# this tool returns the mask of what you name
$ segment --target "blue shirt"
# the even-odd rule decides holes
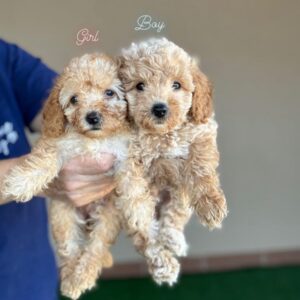
[[[49,240],[48,225],[45,199],[36,197],[24,204],[13,202],[0,206],[0,300],[57,300],[57,287],[58,279],[54,256]],[[32,56],[15,45],[7,43],[0,39],[0,159],[7,159],[20,156],[29,152],[30,148],[23,129],[28,126],[40,110],[43,102],[46,98],[53,83],[56,73],[44,65],[41,60]]]

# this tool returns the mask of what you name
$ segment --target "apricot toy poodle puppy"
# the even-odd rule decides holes
[[[124,214],[128,231],[132,236],[135,245],[146,258],[154,280],[159,283],[165,282],[172,284],[177,280],[179,264],[175,256],[186,256],[187,244],[183,233],[185,225],[189,220],[193,211],[198,215],[201,223],[211,229],[221,226],[222,221],[227,214],[227,207],[216,169],[219,162],[219,155],[216,142],[217,132],[217,124],[215,120],[212,101],[212,90],[210,82],[198,67],[196,60],[189,56],[184,50],[165,38],[148,40],[137,44],[133,43],[129,49],[124,50],[121,57],[120,76],[124,86],[129,109],[129,115],[135,131],[129,150],[128,158],[121,170],[119,184],[117,190],[119,196],[117,204]],[[159,192],[166,189],[170,195],[170,201],[161,206],[158,232],[155,228],[155,208],[159,200]]]
[[[100,161],[102,152],[111,153],[116,157],[113,170],[108,171],[106,175],[113,175],[127,156],[127,152],[129,136],[129,128],[127,120],[127,106],[122,89],[121,82],[118,78],[118,65],[114,60],[103,54],[87,54],[79,58],[73,58],[56,83],[45,105],[43,112],[43,128],[41,138],[23,163],[13,168],[5,179],[2,185],[2,193],[4,197],[8,197],[22,202],[30,200],[33,196],[46,189],[53,179],[57,176],[65,162],[78,155],[89,155]],[[109,251],[109,247],[113,242],[121,229],[121,217],[113,202],[108,199],[100,199],[84,208],[88,215],[84,216],[80,210],[68,202],[55,199],[50,200],[50,220],[60,266],[61,288],[63,294],[73,299],[77,299],[82,292],[93,287],[102,267],[110,267],[112,263],[112,257]]]

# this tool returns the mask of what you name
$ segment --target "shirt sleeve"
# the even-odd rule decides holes
[[[24,120],[25,125],[29,128],[32,121],[41,109],[45,100],[48,96],[54,82],[57,73],[44,64],[40,59],[33,56],[16,45],[10,44],[9,47],[8,64],[10,71],[13,88],[18,104]]]

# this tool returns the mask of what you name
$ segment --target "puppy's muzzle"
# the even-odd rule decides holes
[[[168,112],[168,108],[166,104],[162,103],[157,103],[153,105],[151,112],[156,118],[161,119],[165,118],[167,116]]]
[[[92,126],[92,129],[95,130],[100,129],[101,121],[102,121],[102,117],[100,113],[96,111],[91,111],[93,112],[89,112],[86,116],[86,118],[85,118],[87,123]]]

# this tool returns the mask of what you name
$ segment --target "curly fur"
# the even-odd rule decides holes
[[[103,54],[88,54],[72,60],[58,79],[43,109],[43,128],[41,138],[25,160],[11,170],[2,183],[1,191],[4,198],[10,198],[23,202],[28,200],[45,189],[59,173],[64,163],[73,157],[80,155],[89,155],[100,161],[102,152],[113,153],[116,158],[113,170],[106,173],[111,175],[118,170],[121,163],[126,159],[129,136],[129,128],[127,120],[127,106],[118,75],[118,65],[114,60]],[[78,209],[66,201],[51,199],[50,204],[50,221],[59,261],[61,278],[61,289],[63,294],[73,299],[77,299],[82,292],[93,287],[103,267],[110,267],[112,263],[112,257],[109,251],[109,246],[113,243],[121,228],[121,216],[114,204],[113,199],[100,199],[84,208],[89,212],[87,217]],[[86,120],[86,114],[94,110],[102,115],[100,128],[93,128]],[[109,97],[104,93],[108,89],[114,91],[113,96]],[[77,104],[69,101],[75,94],[77,98]]]
[[[182,49],[166,39],[149,39],[138,44],[132,44],[130,48],[123,51],[120,61],[120,77],[123,82],[129,107],[129,117],[136,131],[129,149],[129,156],[120,173],[117,190],[119,196],[117,204],[124,214],[128,231],[132,236],[135,245],[148,261],[149,269],[155,281],[159,283],[166,282],[170,284],[176,282],[179,270],[179,264],[175,257],[186,255],[188,249],[183,233],[185,225],[189,220],[193,210],[198,215],[202,224],[211,228],[220,227],[223,219],[227,213],[227,208],[225,198],[220,186],[216,170],[219,160],[219,155],[216,142],[217,130],[217,124],[214,118],[212,99],[212,88],[208,79],[198,68],[196,60],[192,58]],[[166,189],[170,194],[170,201],[161,205],[158,234],[152,235],[150,229],[155,219],[155,207],[160,200],[158,192]],[[158,119],[153,115],[152,108],[155,103],[162,103],[169,109],[166,118]],[[171,87],[175,81],[181,83],[181,88],[175,90]],[[144,90],[138,90],[137,83],[144,83]]]
[[[0,185],[3,198],[13,198],[19,201],[27,201],[46,188],[57,175],[66,161],[75,156],[87,154],[101,160],[101,152],[110,152],[116,156],[115,168],[107,174],[116,173],[117,190],[106,199],[101,199],[87,206],[88,217],[68,203],[53,199],[50,203],[50,220],[60,265],[62,294],[77,299],[83,291],[93,287],[101,269],[113,265],[109,248],[123,226],[130,236],[137,250],[146,258],[150,272],[157,283],[167,282],[171,285],[176,282],[180,267],[176,256],[186,256],[188,248],[184,234],[184,228],[195,210],[202,224],[211,228],[220,227],[227,212],[226,202],[216,170],[220,161],[216,142],[217,128],[212,105],[212,88],[208,79],[199,69],[196,61],[175,44],[164,38],[149,40],[132,46],[124,51],[118,62],[102,54],[86,55],[72,60],[58,79],[45,105],[43,113],[44,124],[41,138],[23,163],[13,168]],[[102,115],[101,130],[92,130],[84,119],[89,111],[99,111]],[[151,111],[155,103],[163,103],[168,109],[168,113],[164,119],[157,119]],[[170,201],[161,203],[160,195],[163,190],[170,194]],[[118,75],[118,71],[125,88],[128,105],[128,113]],[[108,100],[104,95],[105,89],[111,89],[116,93]],[[144,91],[137,91],[136,86],[141,81],[145,86]],[[130,134],[126,117],[127,112],[134,134]],[[182,85],[177,91],[172,88],[174,80]],[[79,103],[73,104],[69,101],[75,93]],[[159,221],[154,213],[159,203]],[[126,145],[130,139],[129,153]]]

